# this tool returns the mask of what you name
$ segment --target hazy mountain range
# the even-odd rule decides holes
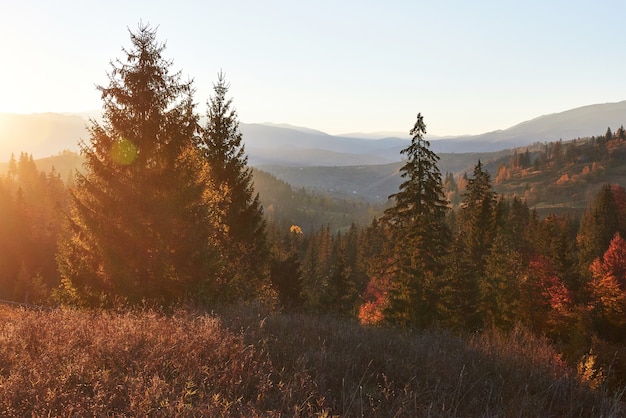
[[[240,123],[250,164],[254,166],[278,165],[296,167],[373,165],[394,163],[401,160],[400,150],[407,145],[409,136],[396,133],[330,135],[318,130],[281,124],[252,124]],[[521,123],[507,129],[477,135],[436,138],[430,137],[432,149],[439,153],[491,152],[541,142],[603,134],[609,126],[613,131],[626,122],[626,101],[615,103],[597,104],[543,116]],[[87,125],[89,116],[97,115],[97,112],[86,112],[81,114],[14,114],[0,113],[0,161],[7,161],[11,153],[27,152],[38,158],[54,155],[64,150],[78,151],[78,139],[88,139]]]

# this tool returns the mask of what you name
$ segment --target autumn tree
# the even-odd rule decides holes
[[[193,295],[199,295],[215,272],[215,251],[211,241],[213,230],[211,198],[207,196],[206,178],[194,143],[199,121],[194,111],[192,82],[182,82],[180,72],[171,73],[172,62],[163,57],[165,46],[156,40],[156,31],[147,25],[140,24],[137,32],[130,32],[131,48],[124,50],[126,59],[112,62],[108,86],[99,87],[103,102],[103,122],[90,121],[88,141],[80,144],[85,161],[84,174],[77,173],[71,213],[58,257],[59,268],[63,280],[59,293],[60,299],[69,302],[93,305],[108,305],[118,300],[128,303],[170,304]]]
[[[522,309],[519,319],[525,323],[538,333],[546,333],[553,337],[565,337],[575,320],[573,294],[558,276],[552,259],[539,255],[532,258],[529,263],[527,275],[521,286],[521,300]]]
[[[214,93],[207,105],[207,121],[198,140],[197,145],[209,167],[212,180],[220,195],[219,207],[223,232],[220,238],[220,246],[224,261],[223,267],[220,273],[220,292],[229,298],[250,297],[258,293],[261,287],[267,284],[269,248],[267,242],[266,227],[259,195],[255,193],[251,169],[247,164],[248,159],[245,150],[236,110],[232,106],[232,99],[227,97],[229,85],[221,71],[214,86]]]
[[[364,264],[363,269],[368,281],[363,290],[362,299],[358,314],[359,321],[365,325],[375,325],[383,323],[386,319],[385,314],[390,310],[390,289],[396,273],[394,262],[395,245],[390,228],[386,223],[378,219],[374,219],[371,224],[364,232],[360,244],[361,252]]]
[[[591,294],[590,306],[592,310],[593,320],[596,330],[603,337],[612,340],[622,340],[626,334],[626,242],[617,232],[603,256],[596,258],[590,267],[592,278],[588,286]]]
[[[416,122],[410,133],[412,137],[411,144],[400,152],[406,156],[406,162],[400,170],[402,181],[398,192],[389,197],[395,202],[393,207],[386,210],[382,220],[391,231],[394,244],[394,254],[389,257],[393,265],[394,275],[391,284],[388,315],[394,322],[426,325],[432,321],[436,315],[437,281],[443,270],[443,260],[449,240],[449,232],[445,222],[448,205],[443,191],[442,178],[438,165],[439,157],[430,148],[430,143],[424,137],[426,130],[422,115],[418,113]]]

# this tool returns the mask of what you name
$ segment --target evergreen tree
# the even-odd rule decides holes
[[[479,160],[473,171],[473,177],[469,179],[460,212],[461,224],[465,232],[465,255],[475,277],[480,277],[484,271],[485,258],[489,251],[496,232],[496,194],[492,188],[490,174],[482,169],[482,164]]]
[[[484,277],[479,280],[480,301],[479,310],[485,326],[509,330],[515,323],[518,316],[520,292],[520,285],[524,271],[521,254],[515,249],[510,237],[504,234],[500,234],[495,238],[494,243],[486,260]]]
[[[581,273],[584,277],[589,277],[588,272],[589,267],[595,258],[602,256],[607,249],[616,232],[620,232],[626,236],[625,231],[621,230],[620,225],[624,223],[624,219],[615,197],[622,187],[608,184],[604,186],[583,216],[577,237],[577,241],[579,250],[579,265]]]
[[[232,297],[249,297],[255,295],[267,283],[269,251],[266,234],[266,226],[258,193],[254,193],[252,170],[247,165],[247,157],[239,128],[239,123],[236,111],[232,106],[232,99],[226,97],[229,87],[225,80],[224,74],[220,72],[214,88],[214,94],[207,105],[207,121],[198,142],[198,146],[210,168],[210,173],[215,186],[221,195],[220,210],[224,232],[220,239],[220,245],[225,261],[220,275],[224,292]]]
[[[270,223],[270,235],[273,246],[273,251],[270,263],[270,277],[273,287],[278,294],[279,301],[284,309],[292,309],[300,307],[303,302],[303,290],[302,281],[301,260],[299,252],[303,237],[302,231],[297,225],[292,225],[289,231],[285,234],[281,234],[275,224]]]
[[[533,228],[532,241],[532,250],[536,255],[540,255],[550,260],[554,267],[557,277],[564,282],[564,284],[574,291],[578,291],[580,287],[580,279],[576,267],[575,236],[572,232],[572,222],[569,217],[565,216],[550,215],[538,222],[535,228]]]
[[[441,292],[441,298],[440,309],[443,313],[445,322],[449,322],[452,326],[473,329],[484,326],[486,309],[480,305],[486,299],[480,292],[486,289],[490,289],[496,285],[483,282],[487,279],[485,274],[487,261],[496,232],[498,213],[496,209],[496,196],[492,189],[489,173],[482,169],[482,164],[479,160],[473,172],[473,177],[467,179],[467,184],[457,219],[453,248],[446,263],[445,282]],[[497,266],[491,266],[493,272]]]
[[[613,135],[612,131],[610,127],[608,127],[604,138],[607,143],[613,139]]]
[[[317,311],[326,311],[333,302],[334,295],[331,293],[335,290],[329,287],[335,258],[333,252],[333,239],[329,225],[322,227],[316,232],[312,232],[307,240],[307,244],[303,260],[303,287],[305,298],[305,302],[308,308]]]
[[[408,158],[400,171],[403,179],[399,192],[389,196],[395,201],[395,205],[385,211],[383,220],[391,229],[395,246],[393,256],[388,258],[395,266],[395,276],[391,285],[389,309],[388,315],[396,322],[426,325],[434,319],[437,294],[437,281],[443,270],[442,258],[445,254],[449,240],[449,234],[445,221],[448,205],[444,195],[441,174],[437,165],[439,158],[430,148],[430,144],[424,137],[426,130],[422,115],[418,113],[416,122],[410,133],[412,137],[411,144],[400,152]]]
[[[72,210],[58,258],[59,269],[62,275],[60,298],[67,302],[95,305],[109,304],[117,300],[130,303],[170,304],[189,295],[203,294],[207,279],[214,277],[215,255],[210,239],[214,234],[210,214],[214,212],[207,195],[206,176],[194,146],[198,125],[192,98],[193,90],[191,82],[181,82],[179,73],[170,73],[172,62],[163,58],[164,45],[157,42],[155,30],[141,23],[137,32],[130,32],[132,48],[124,51],[127,60],[112,62],[108,87],[99,87],[103,101],[103,124],[91,120],[89,142],[81,145],[85,161],[85,174],[77,174],[75,190],[72,197]]]
[[[16,177],[18,173],[17,162],[17,161],[14,154],[12,152],[8,165],[8,175],[11,180],[15,180]]]

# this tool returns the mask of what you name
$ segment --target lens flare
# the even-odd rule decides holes
[[[111,148],[110,153],[112,160],[116,163],[120,165],[128,165],[132,164],[135,160],[137,156],[137,149],[135,145],[129,139],[121,138],[113,144]]]

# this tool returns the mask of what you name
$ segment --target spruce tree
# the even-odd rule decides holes
[[[397,322],[426,325],[433,320],[437,294],[437,281],[443,269],[442,259],[446,252],[449,235],[445,220],[448,204],[443,191],[442,177],[437,164],[440,157],[430,149],[430,143],[424,137],[426,130],[422,115],[418,113],[416,122],[410,133],[412,139],[409,146],[401,151],[407,158],[405,164],[400,170],[403,181],[398,192],[389,197],[395,201],[395,205],[385,211],[383,221],[391,230],[394,238],[395,252],[389,259],[393,260],[395,275],[391,290],[388,315]]]
[[[473,176],[467,179],[467,184],[459,212],[455,233],[453,249],[446,264],[445,283],[441,298],[442,311],[446,313],[445,321],[450,322],[453,326],[468,329],[477,329],[483,326],[485,308],[480,306],[484,300],[480,289],[488,289],[494,285],[480,282],[485,279],[486,262],[496,231],[496,206],[495,193],[492,189],[489,173],[483,170],[482,164],[479,160],[474,169]]]
[[[589,267],[596,257],[600,257],[607,249],[616,232],[625,233],[626,231],[619,227],[624,223],[624,217],[616,200],[616,195],[620,190],[621,186],[606,184],[602,188],[590,206],[582,217],[577,237],[577,241],[579,250],[579,265],[580,271],[583,277],[589,278]]]
[[[208,166],[214,186],[220,193],[220,210],[223,233],[219,238],[223,261],[223,268],[219,276],[221,281],[218,293],[228,299],[254,296],[268,283],[269,263],[269,251],[267,240],[266,226],[258,193],[255,193],[251,168],[247,166],[248,161],[239,126],[237,112],[232,106],[232,99],[227,97],[229,85],[221,71],[214,87],[214,93],[207,105],[207,121],[197,144]]]
[[[477,278],[484,272],[485,257],[489,251],[496,232],[496,194],[492,188],[490,174],[484,170],[482,164],[479,160],[473,171],[473,176],[469,179],[460,211],[461,225],[465,232],[465,244],[467,260],[471,266]]]
[[[214,234],[210,217],[212,211],[201,164],[194,146],[198,128],[198,119],[194,112],[192,82],[181,82],[180,72],[170,73],[172,62],[163,58],[164,45],[156,41],[156,30],[140,23],[137,32],[130,32],[132,47],[124,51],[127,59],[112,62],[108,86],[100,87],[103,103],[103,123],[91,120],[89,141],[81,144],[82,153],[85,158],[85,174],[77,173],[71,213],[58,257],[62,283],[59,293],[61,299],[69,302],[93,305],[108,305],[117,300],[127,303],[169,304],[198,293],[214,270],[214,257],[210,237]]]

